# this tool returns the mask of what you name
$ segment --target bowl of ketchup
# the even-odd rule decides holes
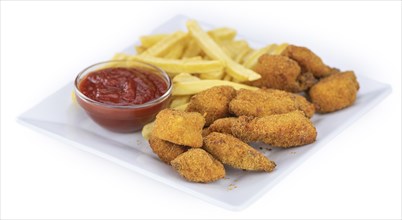
[[[153,65],[135,61],[107,61],[92,65],[80,72],[75,80],[75,93],[78,103],[95,122],[101,126],[111,131],[127,133],[140,130],[143,126],[153,120],[158,112],[169,105],[172,88],[172,83],[169,77],[165,71]]]

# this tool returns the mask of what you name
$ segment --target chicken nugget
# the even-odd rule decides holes
[[[302,110],[307,117],[311,118],[315,112],[314,105],[306,100],[303,96],[279,90],[271,89],[262,89],[254,91],[242,89],[237,92],[237,96],[230,102],[229,107],[230,112],[238,116],[252,116],[259,117],[271,115],[276,114],[280,114],[289,112],[297,110]]]
[[[237,122],[237,118],[233,117],[228,117],[226,118],[222,118],[215,121],[210,125],[205,133],[204,137],[208,135],[209,133],[213,132],[217,132],[222,133],[229,134],[233,133],[231,131],[233,123]]]
[[[249,116],[240,116],[232,125],[232,135],[246,142],[257,141],[261,141],[272,146],[288,148],[289,147],[299,146],[312,143],[316,140],[317,133],[316,129],[310,120],[300,110],[287,113],[267,116],[254,118]]]
[[[256,66],[255,71],[261,75],[260,79],[248,83],[248,84],[259,87],[263,87],[283,90],[291,92],[301,92],[306,90],[312,86],[316,81],[315,77],[311,73],[307,72],[302,72],[300,67],[297,62],[285,56],[277,55],[271,55],[265,54],[260,57]]]
[[[275,163],[267,158],[261,153],[252,147],[231,135],[213,132],[204,138],[204,144],[203,148],[224,164],[240,169],[256,171],[263,171],[270,172],[276,167]]]
[[[202,137],[202,130],[204,126],[205,122],[204,118],[200,113],[194,112],[187,112],[171,109],[164,109],[157,114],[152,134],[156,137],[163,140],[171,142],[175,144],[187,146],[192,147],[202,147],[203,142]]]
[[[337,70],[330,67],[324,64],[321,58],[314,53],[309,49],[305,47],[303,47],[292,45],[288,45],[285,50],[281,53],[281,55],[286,56],[297,62],[300,66],[302,72],[311,72],[315,77],[319,78],[327,76]]]
[[[233,87],[229,86],[216,86],[201,92],[197,94],[192,97],[189,104],[186,109],[186,111],[191,112],[198,112],[204,116],[206,121],[205,126],[208,126],[217,119],[229,116],[228,104],[236,95],[236,91]]]
[[[151,148],[156,155],[164,162],[170,165],[170,162],[178,156],[188,150],[188,147],[187,147],[180,145],[175,144],[158,138],[152,135],[150,136],[149,143]]]
[[[225,176],[225,170],[223,165],[211,155],[202,149],[191,149],[186,152],[180,155],[173,160],[171,162],[172,167],[183,177],[187,180],[193,182],[200,182],[204,183],[211,182],[221,179]]]
[[[345,72],[335,73],[327,77],[322,79],[309,90],[310,97],[318,112],[322,113],[326,113],[331,112],[342,109],[351,105],[355,102],[357,96],[357,92],[359,89],[359,85],[357,81],[356,77],[353,71],[349,71]]]

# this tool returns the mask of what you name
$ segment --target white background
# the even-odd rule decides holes
[[[112,2],[1,2],[1,218],[81,218],[247,218],[401,218],[401,2],[288,2]],[[79,150],[21,125],[16,122],[16,117],[73,79],[78,72],[90,64],[107,59],[159,25],[177,14],[183,14],[219,26],[228,26],[236,28],[240,34],[256,41],[270,43],[288,42],[309,47],[323,58],[330,65],[352,70],[376,80],[391,84],[393,91],[387,98],[339,135],[251,206],[240,212],[227,211],[105,160]]]

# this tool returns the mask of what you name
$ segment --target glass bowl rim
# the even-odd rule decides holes
[[[80,72],[76,77],[74,81],[74,90],[76,95],[84,101],[88,103],[108,108],[123,109],[137,109],[152,106],[160,103],[166,99],[171,94],[172,88],[172,82],[168,74],[162,69],[154,65],[147,63],[139,61],[129,60],[113,60],[109,61],[105,61],[99,62],[89,66]],[[165,93],[161,96],[155,99],[148,102],[142,104],[122,105],[115,105],[103,103],[92,99],[88,97],[81,92],[78,87],[80,77],[85,73],[91,68],[103,64],[111,63],[113,62],[118,63],[129,62],[143,64],[157,70],[161,73],[162,77],[166,79],[168,87]]]

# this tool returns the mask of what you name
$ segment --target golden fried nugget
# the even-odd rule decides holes
[[[186,111],[191,112],[198,112],[204,116],[206,121],[205,126],[209,126],[215,120],[220,118],[227,117],[229,114],[228,106],[230,101],[236,96],[236,91],[233,87],[229,86],[216,86],[201,92],[197,94],[192,97],[189,104],[186,109]]]
[[[171,142],[175,144],[187,146],[192,147],[202,147],[203,142],[202,139],[202,130],[204,126],[205,122],[204,118],[200,113],[194,112],[187,112],[171,109],[164,109],[157,114],[153,130],[152,135],[163,140]]]
[[[334,73],[327,77],[322,79],[310,89],[309,93],[310,97],[318,112],[322,113],[326,113],[331,112],[342,109],[351,105],[355,102],[359,85],[357,81],[356,77],[353,71],[346,71],[348,72]]]
[[[319,78],[327,76],[337,70],[324,64],[321,58],[314,53],[309,49],[305,47],[302,47],[293,45],[289,45],[281,54],[281,55],[286,56],[294,60],[300,65],[302,73],[303,72],[311,72],[315,77]]]
[[[200,182],[204,183],[208,182],[212,182],[222,178],[225,176],[225,170],[223,165],[211,155],[202,149],[191,149],[171,161],[172,167],[182,176],[187,180],[193,182]]]
[[[233,123],[235,123],[238,119],[234,117],[229,117],[227,118],[222,118],[215,121],[208,127],[208,132],[209,133],[205,132],[206,135],[212,132],[216,132],[230,134],[232,133],[231,130]],[[203,136],[205,137],[207,135]]]
[[[202,136],[204,137],[211,133],[211,130],[210,132],[209,127],[205,128],[202,130]]]
[[[223,163],[239,169],[249,170],[256,171],[263,171],[270,172],[276,167],[275,163],[267,158],[261,153],[252,147],[231,135],[213,132],[204,138],[204,144],[203,148],[216,158]]]
[[[283,90],[291,92],[301,92],[307,89],[313,85],[317,81],[312,74],[308,72],[302,72],[300,67],[297,62],[285,56],[277,55],[273,55],[263,54],[259,59],[257,64],[255,68],[256,72],[260,74],[261,78],[255,81],[248,83],[253,86],[270,88]]]
[[[271,89],[261,89],[253,91],[242,89],[237,92],[237,96],[230,102],[229,107],[230,112],[238,116],[252,116],[259,117],[271,115],[276,114],[280,114],[289,112],[297,110],[302,110],[307,117],[311,118],[315,112],[314,105],[306,100],[305,98],[299,95],[279,90]]]
[[[151,148],[156,155],[164,162],[170,165],[170,162],[178,156],[188,150],[188,147],[187,147],[180,145],[175,144],[158,138],[152,135],[151,136],[149,140],[148,139]]]
[[[232,135],[246,142],[257,141],[261,141],[267,144],[278,147],[291,147],[303,145],[315,142],[317,134],[316,129],[309,119],[300,110],[287,113],[267,116],[257,118],[246,116],[241,116],[232,125]]]

